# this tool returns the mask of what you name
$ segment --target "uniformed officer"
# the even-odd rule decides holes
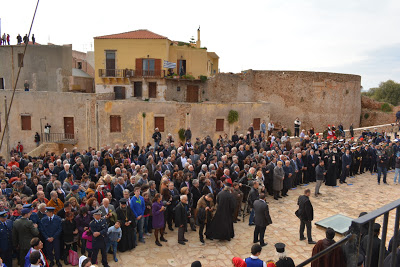
[[[62,222],[60,217],[54,214],[55,207],[46,207],[46,214],[48,216],[43,218],[40,225],[40,231],[44,238],[45,242],[45,254],[47,258],[50,262],[50,267],[54,266],[54,257],[58,267],[62,267],[62,265],[59,260],[60,260],[60,236],[62,229]],[[53,253],[54,250],[54,255]]]
[[[40,221],[38,215],[38,214],[32,210],[32,212],[29,218],[29,220],[31,220],[34,224],[38,224],[38,226]],[[32,204],[25,204],[24,203],[23,208],[32,209]]]
[[[25,256],[28,252],[30,248],[30,242],[33,237],[37,237],[39,234],[38,226],[29,220],[31,213],[31,209],[26,208],[21,210],[22,217],[14,222],[12,230],[12,238],[14,246],[19,248],[19,265],[23,267],[24,266]]]
[[[99,250],[101,250],[102,258],[102,263],[104,267],[109,267],[107,260],[106,244],[107,240],[107,236],[108,226],[106,220],[106,219],[101,218],[101,212],[99,208],[93,215],[94,219],[90,222],[89,227],[92,233],[93,233],[92,248],[93,251],[91,259],[92,264],[96,264],[98,254]]]
[[[12,267],[12,231],[13,223],[12,221],[7,219],[8,214],[7,211],[4,211],[0,212],[0,256],[3,261],[7,267]]]

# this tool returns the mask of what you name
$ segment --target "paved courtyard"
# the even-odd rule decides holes
[[[239,222],[235,224],[235,237],[231,242],[206,240],[206,244],[202,245],[199,241],[197,232],[190,231],[185,235],[189,242],[184,246],[177,244],[177,231],[168,231],[166,237],[169,243],[163,243],[163,247],[157,247],[154,243],[154,235],[148,238],[145,245],[141,243],[132,251],[118,254],[119,262],[115,263],[109,254],[109,261],[111,266],[156,266],[160,267],[175,266],[190,266],[191,261],[200,260],[204,266],[231,266],[231,260],[235,255],[242,258],[249,257],[254,227],[248,226],[248,216],[246,222]],[[316,198],[312,195],[311,200],[314,207],[314,223],[320,220],[339,213],[354,218],[358,217],[359,213],[363,211],[369,212],[400,198],[400,185],[393,185],[394,172],[389,172],[388,177],[389,185],[377,185],[376,175],[364,174],[347,180],[353,185],[341,185],[337,188],[322,186],[321,190],[322,196]],[[289,196],[278,201],[269,196],[268,201],[273,224],[267,227],[265,241],[269,243],[263,250],[260,258],[264,260],[277,259],[273,245],[278,242],[284,242],[287,246],[287,254],[298,264],[310,257],[313,245],[309,245],[304,241],[299,241],[299,222],[294,213],[297,208],[297,198],[306,188],[310,188],[313,195],[315,183],[308,186],[289,191]],[[325,237],[324,230],[313,225],[313,237],[316,241]],[[390,237],[393,233],[393,224],[395,212],[391,212],[388,231]],[[339,240],[341,236],[336,236],[335,240]]]

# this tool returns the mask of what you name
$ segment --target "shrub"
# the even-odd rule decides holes
[[[391,108],[390,104],[386,103],[383,103],[381,106],[381,110],[384,112],[392,112],[392,106]]]
[[[184,132],[185,134],[185,129],[181,128],[178,130],[179,139],[183,142],[184,140],[185,142],[185,137]]]
[[[287,132],[288,136],[292,136],[292,133],[290,129],[287,129]]]
[[[239,117],[239,116],[238,112],[234,110],[230,110],[228,116],[228,121],[231,125],[232,124],[238,121]]]
[[[207,76],[201,75],[200,75],[200,77],[199,77],[201,81],[202,82],[208,81],[206,80],[208,79]]]
[[[370,115],[368,114],[370,113],[365,113],[364,116],[365,119],[368,119]]]
[[[194,80],[196,78],[192,75],[188,74],[184,75],[183,74],[182,79]]]

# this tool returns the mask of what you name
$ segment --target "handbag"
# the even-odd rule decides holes
[[[69,251],[68,260],[69,264],[71,264],[73,266],[77,266],[79,264],[79,260],[78,253],[76,251],[70,250]]]

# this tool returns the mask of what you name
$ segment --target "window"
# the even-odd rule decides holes
[[[253,126],[254,130],[260,130],[260,125],[261,123],[260,118],[254,118],[253,121]]]
[[[23,67],[23,53],[18,53],[18,67]]]
[[[116,56],[115,55],[115,51],[106,51],[106,76],[109,77],[115,77],[115,60]]]
[[[4,78],[0,78],[0,89],[5,89]]]
[[[125,99],[126,97],[125,91],[125,87],[121,86],[114,86],[115,99],[117,100],[120,99]]]
[[[186,60],[178,60],[178,73],[181,77],[182,76],[186,74]]]
[[[121,116],[115,115],[111,115],[110,118],[110,132],[121,132]]]
[[[219,131],[224,131],[224,119],[216,119],[216,129],[217,133]]]
[[[78,69],[82,69],[82,62],[77,62],[77,67]]]
[[[155,128],[158,128],[160,132],[164,132],[164,117],[154,117],[154,120]]]
[[[21,115],[21,130],[31,130],[31,116],[29,115]]]

